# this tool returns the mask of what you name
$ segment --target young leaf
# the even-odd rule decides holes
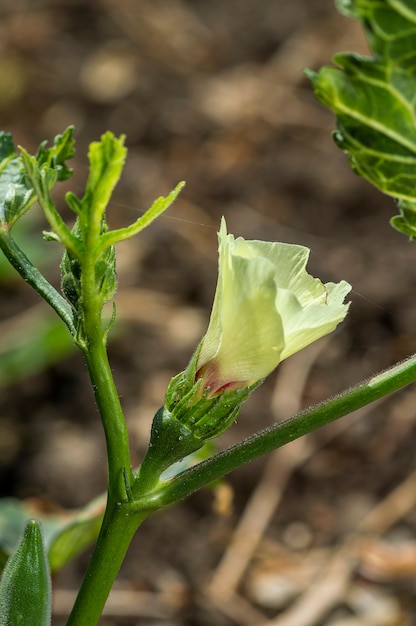
[[[10,558],[3,572],[0,584],[0,626],[24,626],[28,625],[45,626],[50,625],[51,617],[51,582],[48,562],[45,553],[40,526],[34,519],[27,523],[23,536],[14,553]]]
[[[15,222],[28,210],[37,199],[37,195],[33,181],[28,176],[23,164],[22,159],[17,153],[10,133],[0,132],[0,227],[10,229]],[[63,134],[55,137],[52,148],[46,148],[46,141],[41,144],[32,162],[33,175],[40,176],[40,170],[49,181],[49,187],[53,186],[54,182],[68,179],[72,175],[72,171],[66,166],[66,161],[74,156],[74,127],[69,127]]]
[[[109,131],[102,135],[101,140],[90,144],[88,157],[90,165],[89,174],[84,197],[80,200],[72,193],[67,194],[67,201],[71,209],[78,214],[81,232],[84,236],[84,240],[91,233],[92,238],[98,237],[101,231],[106,208],[123,169],[128,150],[124,146],[124,136],[117,138]]]
[[[306,72],[312,81],[317,97],[336,114],[338,130],[334,135],[337,145],[349,155],[351,166],[356,173],[363,176],[383,192],[397,199],[401,215],[393,220],[392,225],[414,238],[416,234],[416,69],[416,14],[412,0],[339,0],[338,7],[343,12],[362,21],[373,56],[369,57],[350,53],[335,54],[334,61],[339,67],[324,67],[318,73]]]
[[[32,205],[36,198],[32,187],[27,179],[23,169],[22,164],[16,152],[11,133],[0,132],[0,227],[5,227],[10,228],[17,219]]]
[[[47,141],[41,143],[37,152],[36,157],[39,166],[45,168],[56,171],[56,180],[61,181],[69,179],[72,175],[72,169],[68,168],[66,161],[73,158],[75,153],[74,146],[75,143],[74,138],[75,127],[69,126],[62,135],[57,135],[54,140],[52,148],[46,148]]]
[[[181,181],[166,197],[162,196],[157,198],[146,212],[137,220],[129,226],[118,229],[105,232],[101,236],[97,245],[97,249],[100,253],[108,247],[118,242],[125,240],[134,236],[148,226],[158,217],[171,206],[185,185],[185,181]]]

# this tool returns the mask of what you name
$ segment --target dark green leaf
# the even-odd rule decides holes
[[[12,134],[7,132],[1,131],[0,134],[0,160],[3,161],[9,158],[14,158],[15,154],[15,149]]]
[[[373,56],[367,57],[355,54],[338,54],[333,58],[338,67],[324,67],[318,73],[307,72],[313,83],[317,97],[336,114],[338,129],[334,136],[337,145],[348,154],[352,168],[358,174],[364,177],[381,190],[399,201],[400,219],[393,222],[394,226],[407,234],[416,227],[416,213],[412,211],[404,215],[402,207],[416,204],[416,8],[413,0],[338,0],[338,7],[343,12],[362,21]]]

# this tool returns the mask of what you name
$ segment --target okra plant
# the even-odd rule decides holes
[[[416,380],[416,356],[412,356],[344,392],[200,461],[198,453],[206,443],[231,427],[243,403],[280,362],[336,328],[347,314],[350,285],[344,281],[325,284],[307,273],[309,249],[298,245],[248,240],[228,234],[224,217],[218,232],[219,256],[218,281],[209,325],[188,365],[170,382],[152,423],[147,452],[139,469],[132,468],[126,423],[105,348],[117,311],[114,303],[112,320],[103,317],[103,304],[116,301],[116,244],[140,234],[174,202],[183,186],[181,182],[168,196],[158,198],[144,215],[128,226],[111,230],[107,223],[107,208],[127,155],[124,139],[107,132],[89,147],[89,177],[82,198],[69,191],[65,199],[74,216],[71,223],[64,221],[50,194],[56,184],[72,176],[68,161],[74,156],[74,128],[70,127],[48,147],[45,141],[33,156],[15,145],[9,132],[0,134],[0,248],[10,263],[53,309],[84,356],[106,438],[108,465],[108,486],[103,514],[101,497],[67,521],[28,520],[21,538],[13,547],[0,539],[0,561],[5,564],[0,585],[0,626],[45,626],[50,624],[52,608],[51,575],[95,540],[93,553],[67,626],[93,626],[97,623],[132,538],[144,520],[159,509],[176,502],[248,462]],[[416,241],[416,7],[413,0],[340,0],[337,7],[348,16],[361,20],[367,35],[372,56],[345,53],[334,56],[335,65],[308,73],[318,98],[335,113],[338,128],[334,135],[337,145],[347,153],[353,170],[394,198],[400,213],[391,219],[393,227]],[[13,227],[35,204],[40,206],[50,227],[43,237],[61,244],[63,251],[60,290],[53,286],[15,241]]]

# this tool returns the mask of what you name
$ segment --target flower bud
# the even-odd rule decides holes
[[[187,369],[172,380],[166,393],[166,407],[180,421],[204,439],[217,436],[231,424],[243,401],[281,361],[323,336],[333,331],[346,316],[349,306],[343,300],[352,287],[346,282],[324,284],[307,273],[306,268],[310,250],[303,246],[280,243],[244,240],[227,233],[224,217],[219,234],[219,269],[217,286],[208,329]]]
[[[307,273],[306,266],[309,256],[309,248],[297,245],[258,241],[249,241],[227,234],[224,218],[219,233],[219,269],[217,286],[208,329],[186,369],[171,380],[166,393],[165,405],[156,416],[148,454],[143,465],[143,477],[147,472],[147,467],[163,469],[202,446],[206,440],[219,436],[233,423],[243,403],[250,394],[281,361],[323,336],[333,331],[346,315],[350,304],[344,304],[344,299],[352,287],[346,282],[324,284]],[[172,448],[173,438],[178,443]]]
[[[219,234],[219,272],[216,292],[208,330],[201,343],[196,366],[196,380],[201,380],[211,396],[222,391],[248,386],[265,377],[283,360],[323,336],[333,331],[346,315],[349,305],[342,302],[352,287],[346,282],[324,284],[307,273],[306,266],[309,256],[309,248],[297,245],[258,241],[247,241],[227,233],[224,217]]]

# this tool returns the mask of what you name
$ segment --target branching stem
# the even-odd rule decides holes
[[[268,428],[221,452],[179,474],[171,480],[160,483],[158,489],[137,501],[137,506],[159,508],[180,500],[217,479],[269,452],[373,402],[416,381],[416,354],[407,359],[339,394],[299,413],[285,421]]]

